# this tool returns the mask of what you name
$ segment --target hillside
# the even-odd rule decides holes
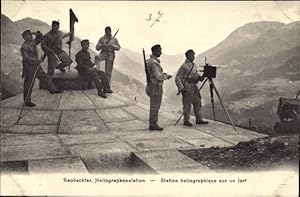
[[[118,51],[118,56],[122,57],[121,58],[117,58],[115,62],[116,64],[116,68],[122,72],[123,73],[136,79],[145,84],[146,78],[144,68],[143,56],[142,51],[142,47],[140,53],[132,51],[132,50],[122,48],[119,53]],[[164,71],[172,75],[175,73],[180,65],[184,60],[184,54],[178,55],[171,55],[163,54],[160,58]],[[151,53],[151,49],[145,49],[146,57],[147,60],[150,57]]]
[[[44,34],[50,30],[50,26],[44,22],[31,18],[27,18],[14,22],[5,16],[1,14],[1,36],[2,40],[1,49],[1,72],[2,76],[1,90],[3,93],[3,98],[5,98],[9,95],[14,95],[21,92],[23,84],[21,77],[21,71],[22,67],[21,62],[21,58],[19,49],[23,42],[21,35],[22,32],[30,27],[32,31],[40,31]],[[144,99],[141,99],[146,101],[147,97],[144,93],[145,88],[143,84],[137,80],[120,72],[115,68],[113,75],[113,79],[112,88],[117,92],[134,98],[134,96],[138,95]],[[121,54],[116,56],[116,64],[122,64],[131,65],[132,60]],[[72,58],[74,61],[74,57],[77,51],[81,50],[80,42],[80,38],[75,38],[72,44]],[[94,50],[90,50],[92,58],[95,54]],[[45,70],[46,67],[46,60],[42,65]],[[12,82],[16,86],[11,86]],[[75,66],[73,63],[72,70]],[[65,48],[66,52],[69,49]],[[36,88],[38,83],[37,82],[35,86]],[[40,46],[39,49],[41,54]],[[65,38],[65,43],[67,40]],[[67,47],[65,44],[64,47]]]
[[[262,130],[271,130],[274,125],[277,118],[276,112],[278,104],[279,97],[287,97],[294,98],[299,90],[300,84],[300,21],[287,24],[275,22],[264,22],[256,22],[247,24],[234,31],[223,41],[216,46],[201,54],[196,57],[196,63],[199,65],[203,64],[204,58],[207,57],[209,63],[217,65],[226,65],[217,70],[217,78],[214,79],[216,86],[222,97],[223,102],[227,107],[232,117],[238,125],[248,126],[249,120],[251,117],[253,127]],[[204,117],[212,118],[209,89],[207,84],[201,92],[203,98],[204,108]],[[174,87],[170,86],[167,97],[174,107],[179,105],[181,98],[175,96],[177,91]],[[217,109],[217,120],[228,122],[227,118],[220,105],[216,96],[214,97]],[[177,112],[180,109],[176,107]]]

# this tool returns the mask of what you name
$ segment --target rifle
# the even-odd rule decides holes
[[[108,44],[108,43],[112,38],[116,38],[115,37],[119,31],[121,29],[118,29],[114,35],[114,36],[107,40],[106,44]]]
[[[146,58],[144,48],[142,49],[143,55],[144,64],[146,76],[146,82],[149,83],[150,81],[150,77],[148,72]]]

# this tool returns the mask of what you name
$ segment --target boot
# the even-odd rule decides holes
[[[99,96],[103,98],[107,98],[107,95],[106,97],[105,93],[102,92],[104,91],[100,91],[98,92],[98,96]]]
[[[102,92],[110,94],[114,92],[110,89],[106,90],[106,89]]]
[[[187,126],[192,127],[194,125],[188,121],[184,121],[184,125]]]
[[[48,89],[51,94],[60,93],[64,92],[63,91],[63,90],[58,89],[53,82],[51,78],[48,80]]]
[[[157,125],[151,125],[149,126],[149,130],[157,130],[162,131],[163,129],[163,128],[156,124]]]
[[[60,93],[63,93],[63,90],[57,90],[59,89],[55,90],[50,90],[48,91],[52,94]]]
[[[30,101],[29,102],[25,102],[25,105],[29,107],[33,107],[37,105],[35,104]]]
[[[62,64],[58,64],[60,65],[56,66],[56,69],[58,69],[62,72],[63,72],[67,71],[63,68]]]
[[[195,122],[197,123],[195,124],[208,124],[208,121],[201,120],[199,120]]]

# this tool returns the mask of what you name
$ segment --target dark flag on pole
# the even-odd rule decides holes
[[[70,20],[70,30],[71,34],[69,38],[69,41],[67,43],[69,46],[69,55],[71,59],[71,44],[74,38],[74,34],[75,30],[74,26],[75,22],[78,22],[78,19],[74,13],[72,9],[69,10]],[[69,69],[70,71],[70,67],[69,65]]]

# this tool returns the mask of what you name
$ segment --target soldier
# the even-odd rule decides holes
[[[198,81],[203,81],[204,77],[199,75],[197,72],[197,65],[195,65],[194,60],[195,56],[193,55],[195,54],[193,50],[188,50],[185,54],[186,58],[185,62],[182,64],[177,73],[175,80],[177,86],[182,95],[183,110],[184,118],[184,125],[188,126],[192,126],[192,125],[189,120],[190,116],[191,104],[193,104],[193,107],[196,118],[196,124],[208,124],[208,122],[203,120],[202,118],[201,109],[201,96],[199,91],[198,90],[197,85]]]
[[[38,57],[37,45],[40,43],[43,38],[43,36],[40,32],[34,33],[33,33],[29,30],[27,30],[22,33],[22,37],[23,37],[25,41],[20,49],[22,57],[23,69],[22,77],[24,77],[24,101],[26,106],[33,107],[35,106],[35,104],[31,102],[31,98],[32,88],[34,84],[35,78],[35,77],[39,79],[40,80],[45,80],[48,84],[48,88],[51,94],[52,93],[60,93],[63,91],[58,90],[53,83],[51,79],[42,69],[40,65],[41,61]],[[34,40],[32,34],[36,34],[36,38]]]
[[[89,48],[89,40],[86,39],[81,41],[81,43],[82,49],[76,54],[75,59],[78,65],[74,68],[76,68],[80,76],[82,76],[86,79],[90,79],[95,85],[98,91],[98,95],[104,98],[108,97],[104,94],[107,93],[113,93],[110,88],[110,86],[107,78],[105,73],[94,68],[95,65],[91,60],[90,54],[88,50]]]
[[[62,48],[62,39],[71,35],[73,33],[71,32],[64,34],[63,32],[59,31],[59,22],[57,21],[52,21],[52,28],[44,37],[44,39],[41,44],[43,51],[47,54],[48,60],[48,72],[47,72],[50,76],[54,76],[55,68],[60,70],[61,72],[65,72],[64,66],[65,67],[69,66],[72,62],[72,61],[65,51]],[[57,63],[60,62],[59,64]]]
[[[163,81],[171,78],[172,76],[165,73],[163,73],[163,70],[160,64],[160,60],[158,59],[161,55],[161,46],[159,45],[155,45],[151,48],[152,54],[149,60],[148,59],[146,64],[147,68],[147,72],[149,76],[149,82],[147,83],[146,92],[147,94],[150,98],[150,109],[149,126],[149,130],[164,130],[157,124],[158,120],[158,114],[160,107],[162,98],[163,90]]]
[[[121,48],[118,41],[115,37],[112,37],[111,31],[111,27],[107,26],[105,29],[105,35],[99,39],[99,40],[96,46],[96,50],[98,51],[102,50],[101,51],[99,55],[100,56],[96,56],[95,61],[96,64],[100,64],[100,62],[104,60],[105,62],[105,72],[109,81],[110,84],[111,82],[111,81],[113,66],[115,56],[115,52],[117,49],[117,52]]]

